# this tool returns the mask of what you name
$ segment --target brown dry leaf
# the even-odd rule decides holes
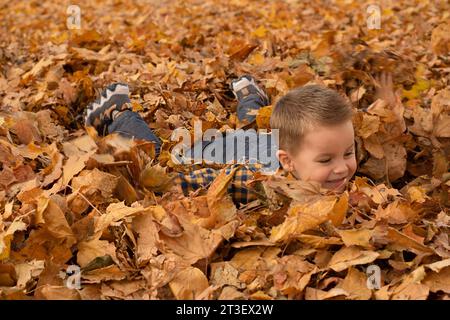
[[[220,262],[216,263],[211,263],[211,271],[210,282],[215,285],[223,286],[227,286],[227,285],[242,289],[246,286],[238,279],[239,275],[239,270],[235,268],[231,262]]]
[[[22,76],[22,81],[25,83],[29,81],[34,78],[42,72],[42,71],[53,63],[54,57],[48,57],[46,58],[42,58],[38,63],[33,66],[33,68]]]
[[[403,277],[402,282],[393,290],[392,300],[425,300],[428,296],[429,292],[429,288],[425,285],[421,284],[421,280],[422,281],[426,275],[425,268],[421,266]]]
[[[372,294],[371,290],[367,288],[367,275],[364,273],[357,270],[356,268],[350,267],[348,271],[347,275],[344,280],[339,286],[348,293],[347,299],[356,300],[368,300],[371,298]]]
[[[86,281],[86,283],[100,283],[104,281],[121,280],[127,277],[127,272],[123,271],[116,265],[108,265],[110,266],[89,271],[83,271],[81,275],[83,281],[83,285]]]
[[[339,225],[342,221],[347,211],[348,203],[348,193],[344,193],[343,197],[337,198],[332,196],[324,197],[312,203],[292,202],[288,212],[288,216],[282,224],[273,228],[271,232],[270,240],[274,242],[287,240],[300,234],[307,230],[314,228],[331,219],[334,225]]]
[[[132,227],[133,229],[138,235],[136,252],[138,265],[143,265],[147,263],[152,257],[156,255],[160,242],[158,233],[158,229],[154,221],[153,215],[150,213],[143,213],[133,218]]]
[[[390,198],[394,198],[402,194],[396,189],[387,187],[385,184],[380,184],[376,186],[370,186],[367,182],[367,178],[355,177],[355,185],[358,191],[360,191],[364,193],[368,196],[377,204],[382,204],[389,201]]]
[[[370,243],[370,239],[371,239],[373,233],[372,230],[364,229],[354,229],[352,230],[337,230],[337,232],[341,237],[345,245],[345,246],[349,247],[354,245],[356,246],[360,246],[364,248],[371,249],[372,247]]]
[[[48,146],[45,151],[50,157],[51,164],[46,167],[42,170],[43,175],[45,175],[44,182],[43,180],[42,186],[47,186],[52,183],[60,177],[62,173],[63,158],[61,154],[57,148],[56,143],[52,143],[52,145]]]
[[[247,248],[243,250],[238,251],[233,257],[230,262],[231,262],[233,266],[239,270],[244,269],[254,269],[255,267],[261,259],[261,255],[265,252],[264,248],[258,247],[254,248]]]
[[[308,287],[307,287],[305,291],[305,300],[318,300],[339,299],[344,299],[349,295],[345,290],[338,288],[334,288],[328,291],[319,290],[314,288]]]
[[[320,199],[322,195],[320,191],[320,183],[313,181],[294,180],[293,178],[285,177],[276,174],[269,176],[269,178],[263,184],[268,188],[284,195],[294,200],[301,202],[311,202]]]
[[[230,55],[230,59],[241,61],[245,60],[252,51],[256,48],[257,48],[257,45],[247,44],[243,44],[235,49]]]
[[[450,266],[450,258],[448,259],[442,260],[431,264],[425,265],[428,268],[434,271],[435,272],[440,272],[440,270],[449,266]]]
[[[114,52],[110,52],[106,54],[104,53],[96,52],[85,48],[81,48],[71,47],[70,49],[76,53],[77,57],[78,57],[83,60],[87,60],[105,62],[109,60],[113,59],[116,54]]]
[[[446,293],[450,293],[450,267],[446,267],[444,268],[438,272],[432,272],[427,274],[427,276],[423,279],[422,284],[428,287],[431,292],[433,292],[442,291]]]
[[[49,199],[44,211],[43,210],[44,227],[52,236],[56,238],[65,240],[66,244],[70,246],[76,242],[74,234],[67,221],[65,214],[55,201]]]
[[[400,142],[396,143],[392,142],[383,144],[384,152],[386,157],[388,168],[387,167],[388,172],[387,173],[390,181],[394,181],[404,176],[405,171],[407,162],[406,158],[407,154],[405,147]]]
[[[209,285],[208,280],[202,271],[197,268],[190,267],[178,273],[174,279],[169,283],[170,288],[176,299],[181,300],[195,300],[203,291],[207,289]]]
[[[353,246],[350,247],[344,247],[334,254],[330,261],[329,260],[328,268],[330,268],[337,272],[343,271],[351,266],[366,264],[370,263],[376,260],[380,255],[378,252],[370,251],[366,251]]]
[[[168,213],[162,206],[154,206],[147,208],[152,214],[156,222],[159,226],[159,230],[164,234],[170,237],[177,237],[181,235],[183,231],[183,228],[179,220],[176,215]]]
[[[401,224],[410,222],[414,222],[418,217],[420,212],[416,209],[412,208],[410,204],[406,202],[397,199],[391,203],[384,209],[380,207],[375,214],[377,219],[384,219],[390,224]]]
[[[336,237],[323,237],[311,235],[303,234],[296,236],[297,239],[303,243],[305,243],[313,247],[314,248],[322,248],[327,247],[330,245],[342,245],[342,241],[338,238]]]
[[[78,292],[76,290],[67,288],[68,287],[60,286],[53,286],[47,284],[39,288],[39,292],[35,294],[41,299],[54,300],[80,300],[80,296]]]
[[[80,214],[86,210],[91,205],[98,205],[107,202],[111,199],[117,185],[119,178],[113,175],[101,171],[96,168],[93,170],[84,170],[76,177],[72,178],[71,182],[73,193],[68,196],[69,207],[76,213]]]
[[[96,236],[94,237],[98,238],[105,229],[113,223],[117,222],[127,217],[133,216],[145,210],[142,206],[130,207],[126,206],[123,201],[118,203],[113,203],[108,206],[106,210],[106,213],[95,219],[95,227],[94,232]]]
[[[448,31],[450,28],[448,21],[438,25],[438,26],[433,29],[431,36],[431,46],[434,53],[438,55],[444,55],[449,53],[450,51],[450,37]]]
[[[141,172],[139,182],[144,186],[150,190],[157,192],[164,192],[168,190],[172,185],[173,179],[167,175],[166,170],[158,164],[159,165],[151,166],[149,163]]]
[[[83,136],[68,142],[63,143],[64,154],[69,158],[66,161],[63,166],[63,184],[68,184],[74,176],[81,172],[85,167],[87,160],[92,156],[93,156],[97,149],[97,147],[93,139],[88,135]]]
[[[18,137],[19,141],[23,144],[28,144],[36,142],[38,143],[42,142],[42,140],[39,131],[32,121],[28,119],[22,119],[15,122],[14,126],[9,129]]]
[[[31,279],[36,277],[40,275],[44,269],[45,262],[42,260],[34,260],[32,261],[23,263],[15,265],[15,271],[17,275],[17,282],[15,287],[20,290],[23,290],[26,286],[26,285]]]
[[[417,254],[433,254],[434,250],[424,245],[409,237],[397,230],[393,228],[389,227],[386,236],[387,240],[391,242],[390,245],[391,248],[400,250],[404,249],[405,250],[409,250]]]
[[[220,296],[219,294],[218,300],[244,300],[247,298],[246,297],[242,292],[238,291],[235,287],[231,286],[225,286],[222,290]]]
[[[220,173],[209,188],[207,195],[207,202],[210,213],[210,217],[198,221],[199,225],[209,229],[216,226],[220,226],[234,219],[236,215],[237,211],[236,207],[227,191],[228,186],[239,167],[238,165],[236,168],[232,169],[228,175],[225,170]]]
[[[285,256],[280,259],[278,264],[275,268],[273,278],[274,276],[274,287],[284,295],[290,297],[294,297],[301,293],[308,284],[312,275],[318,271],[314,265],[304,260],[304,258],[294,255]]]
[[[198,260],[210,257],[223,240],[221,234],[216,231],[210,231],[199,226],[191,223],[183,218],[179,218],[180,222],[184,230],[180,236],[176,237],[170,237],[160,232],[160,238],[164,245],[163,252],[167,249],[176,254],[184,258],[188,263],[192,264],[198,261]]]
[[[145,282],[144,280],[122,280],[108,283],[103,283],[101,289],[101,294],[106,297],[110,298],[121,299],[134,299],[149,300],[150,296],[146,293]]]
[[[14,220],[5,231],[0,232],[0,261],[8,258],[10,254],[11,241],[13,236],[16,231],[25,230],[26,230],[27,226],[19,217],[18,217],[14,219]],[[1,219],[0,220],[0,228],[4,228],[4,226]]]
[[[36,113],[35,118],[37,122],[38,128],[40,132],[42,137],[46,139],[55,139],[61,141],[64,137],[65,131],[63,127],[57,124],[52,117],[52,112],[47,109],[45,110],[41,110]]]
[[[361,125],[358,129],[357,134],[364,139],[368,138],[379,131],[380,124],[380,120],[379,117],[367,114],[362,114],[362,118]]]
[[[103,240],[94,239],[89,241],[85,241],[78,243],[78,247],[77,262],[79,266],[83,268],[87,266],[91,262],[98,257],[110,256],[117,264],[118,261],[116,255],[116,247],[111,243],[107,241]]]
[[[396,293],[392,295],[391,299],[394,300],[426,300],[429,294],[429,289],[426,285],[422,284],[415,283],[411,283],[403,288],[404,289],[400,291],[396,291]]]
[[[382,144],[379,139],[378,135],[375,134],[363,140],[364,146],[365,149],[374,157],[378,159],[383,159],[385,156],[385,152]]]
[[[450,136],[450,102],[450,91],[448,88],[441,90],[433,97],[431,104],[431,109],[433,117],[433,133],[436,137],[449,138]]]

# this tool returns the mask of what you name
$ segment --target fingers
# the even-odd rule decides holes
[[[385,71],[383,70],[375,75],[376,85],[382,88],[392,88],[393,86],[393,82],[392,73],[387,71]]]

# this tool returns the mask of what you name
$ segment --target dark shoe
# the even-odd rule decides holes
[[[266,93],[257,85],[255,79],[249,75],[245,75],[231,82],[231,87],[234,94],[238,101],[241,102],[247,97],[252,94],[256,94],[264,101],[265,105],[269,105],[269,99]]]
[[[257,110],[264,106],[270,105],[270,101],[266,93],[257,85],[255,79],[249,75],[245,75],[231,82],[231,88],[233,92],[239,103],[237,109],[237,115],[239,120],[246,122],[251,122],[255,120],[256,116],[255,114]]]
[[[123,83],[113,83],[105,88],[97,99],[88,105],[84,114],[85,126],[93,126],[101,136],[108,134],[107,129],[117,115],[123,111],[131,108],[129,96],[129,86]]]

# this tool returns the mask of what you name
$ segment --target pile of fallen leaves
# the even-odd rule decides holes
[[[365,5],[341,0],[334,4],[235,0],[225,3],[214,1],[123,1],[103,0],[93,5],[80,1],[81,15],[81,30],[67,30],[66,3],[58,1],[11,1],[1,5],[0,56],[0,293],[2,299],[410,299],[448,299],[450,291],[449,197],[450,119],[449,7],[445,2],[423,1],[399,1],[381,6],[381,30],[367,30]],[[203,120],[204,129],[240,128],[235,112],[236,103],[228,86],[231,79],[248,72],[260,80],[274,101],[293,87],[311,83],[322,83],[348,96],[356,110],[354,119],[359,170],[347,191],[340,195],[328,193],[315,184],[291,180],[285,177],[256,174],[249,186],[259,193],[258,200],[238,208],[226,193],[235,171],[228,175],[223,172],[209,187],[186,196],[172,192],[172,179],[176,172],[193,170],[173,163],[169,154],[176,142],[170,141],[171,132],[180,126],[192,130],[193,120]],[[97,92],[114,80],[131,84],[133,109],[141,114],[164,142],[161,155],[155,160],[153,147],[147,142],[126,140],[115,134],[100,138],[93,130],[85,130],[80,116],[87,103],[95,98]],[[392,72],[398,99],[394,105],[375,99],[376,74],[382,71]],[[71,289],[65,285],[71,265],[81,267],[81,289]],[[381,268],[381,288],[369,290],[367,268],[373,264]],[[271,107],[260,109],[255,128],[267,128]]]

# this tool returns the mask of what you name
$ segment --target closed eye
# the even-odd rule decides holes
[[[331,161],[331,159],[326,159],[324,160],[320,160],[317,162],[322,163],[327,163]],[[350,151],[352,152],[348,152],[344,155],[347,157],[355,153],[353,152],[355,151]]]

